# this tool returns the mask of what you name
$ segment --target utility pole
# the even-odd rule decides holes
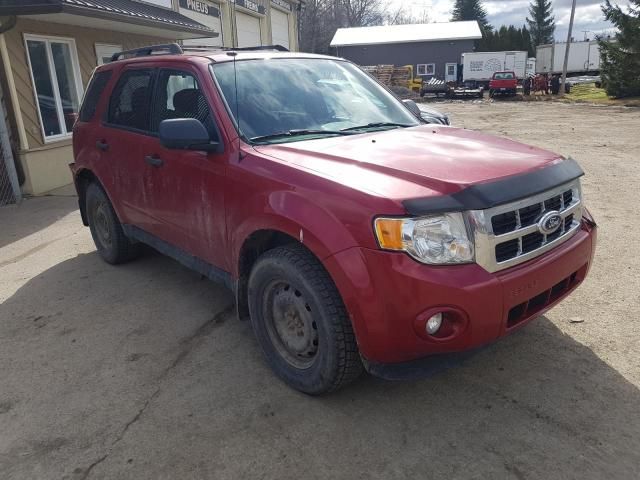
[[[565,93],[565,88],[567,72],[570,48],[572,36],[572,32],[574,20],[576,5],[576,0],[573,0],[568,31],[567,43],[566,44],[562,76],[561,85],[559,95],[564,97]]]

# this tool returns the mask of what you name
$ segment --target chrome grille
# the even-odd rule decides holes
[[[483,210],[471,211],[468,218],[474,233],[477,263],[490,272],[498,271],[518,264],[536,257],[569,239],[578,230],[582,210],[580,183],[578,179],[570,183],[555,188],[529,198]],[[538,226],[538,221],[548,211],[558,211],[562,219],[560,227],[548,235],[541,232]]]

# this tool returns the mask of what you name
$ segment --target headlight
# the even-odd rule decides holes
[[[420,262],[433,265],[444,264],[468,263],[474,261],[474,249],[472,240],[469,238],[462,213],[456,212],[417,218],[376,218],[375,223],[375,231],[380,247],[387,250],[404,251]]]

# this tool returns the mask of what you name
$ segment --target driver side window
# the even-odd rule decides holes
[[[162,120],[181,118],[194,118],[201,121],[214,141],[218,141],[210,108],[205,96],[200,88],[197,80],[194,75],[188,72],[173,70],[161,70],[158,76],[155,102],[151,120],[151,130],[156,133]]]

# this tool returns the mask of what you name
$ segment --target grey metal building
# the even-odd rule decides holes
[[[331,43],[336,50],[336,55],[352,61],[360,65],[375,65],[386,64],[399,66],[413,65],[415,74],[425,80],[435,77],[447,81],[456,81],[462,53],[474,51],[474,41],[481,39],[481,32],[477,21],[464,21],[423,24],[346,28],[338,29]]]

